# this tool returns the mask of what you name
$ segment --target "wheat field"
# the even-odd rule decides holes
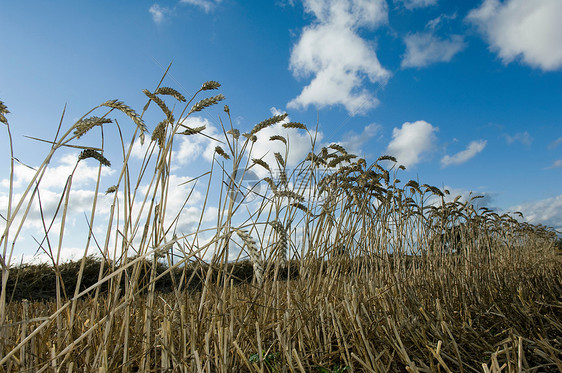
[[[301,123],[287,122],[285,113],[262,121],[245,134],[233,126],[228,105],[219,114],[222,136],[217,140],[211,169],[193,179],[205,186],[206,194],[197,230],[183,233],[174,229],[181,213],[167,203],[175,186],[171,178],[174,144],[182,136],[207,136],[205,127],[187,127],[184,120],[203,111],[216,110],[224,99],[218,82],[208,81],[189,98],[172,88],[161,86],[165,75],[154,90],[144,90],[148,103],[138,112],[117,99],[103,102],[59,134],[23,194],[13,192],[14,156],[12,149],[9,203],[2,207],[5,219],[1,240],[2,287],[0,297],[0,372],[525,372],[562,372],[562,264],[556,233],[548,227],[531,225],[516,217],[476,206],[477,195],[467,201],[448,195],[446,191],[416,180],[399,181],[403,167],[391,156],[382,156],[370,164],[337,144],[317,145],[314,130]],[[52,265],[42,267],[29,278],[50,274],[53,283],[51,296],[34,299],[14,296],[18,280],[37,267],[13,264],[14,249],[31,207],[39,203],[36,192],[53,157],[73,145],[81,151],[75,162],[97,164],[96,196],[106,193],[114,197],[109,214],[100,215],[97,196],[93,200],[88,219],[106,223],[105,234],[89,233],[82,260],[75,264],[71,286],[60,258],[64,236],[73,234],[64,228],[73,178],[70,174],[55,216],[62,221],[50,254]],[[275,125],[310,136],[310,153],[295,166],[288,167],[290,139],[280,133],[267,139],[286,148],[274,154],[275,164],[252,154],[260,132]],[[102,138],[110,133],[120,135],[122,160],[109,162]],[[131,154],[137,141],[149,144],[141,165],[133,168]],[[10,150],[12,146],[7,104],[0,102],[0,115]],[[108,186],[100,170],[110,167],[118,171],[115,185]],[[160,123],[145,123],[147,110],[162,116]],[[90,266],[93,246],[102,254],[94,271]],[[87,134],[96,144],[87,147],[78,140]],[[203,224],[204,213],[215,213],[210,227]],[[266,174],[250,184],[244,177]],[[166,279],[166,292],[156,285]],[[55,217],[45,217],[45,227]]]

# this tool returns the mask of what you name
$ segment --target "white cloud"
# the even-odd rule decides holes
[[[350,153],[360,155],[363,151],[362,146],[375,136],[380,133],[382,127],[376,123],[372,123],[364,127],[363,131],[361,133],[357,133],[353,131],[346,133],[343,138],[339,143],[342,146]]]
[[[222,2],[222,0],[180,0],[181,4],[182,3],[193,5],[201,8],[207,13],[208,13],[215,8],[218,4]]]
[[[76,250],[68,247],[79,247],[81,242],[85,242],[88,231],[85,215],[89,218],[95,195],[94,187],[97,178],[98,166],[97,162],[90,159],[81,161],[75,171],[67,206],[65,201],[64,187],[76,164],[78,154],[70,153],[54,159],[51,167],[47,168],[39,185],[38,191],[35,190],[34,200],[29,209],[27,209],[33,190],[28,194],[17,215],[12,217],[12,223],[10,229],[10,239],[14,239],[18,227],[23,223],[21,232],[14,247],[14,258],[23,254],[27,259],[39,246],[33,239],[33,237],[40,242],[45,239],[45,229],[49,230],[48,236],[53,250],[57,249],[61,225],[61,218],[64,214],[66,218],[65,237],[61,251],[62,260],[71,259],[70,253],[79,254]],[[117,172],[109,168],[103,166],[100,185],[101,189],[96,207],[97,222],[106,221],[105,217],[109,210],[112,196],[103,194],[103,188],[112,184],[107,180]],[[12,202],[12,211],[22,198],[23,191],[31,181],[34,171],[17,163],[14,172],[14,192]],[[7,180],[2,180],[0,191],[0,214],[5,217],[9,195],[8,184]],[[0,229],[3,233],[6,226],[3,218],[0,222]],[[27,210],[27,214],[24,221],[24,212]],[[42,246],[47,247],[46,241]]]
[[[40,188],[39,197],[36,195],[25,220],[24,229],[32,230],[36,237],[42,237],[44,224],[48,227],[57,213],[57,217],[51,230],[51,234],[58,234],[60,226],[60,218],[63,213],[65,196],[61,194],[60,190],[53,190]],[[94,191],[92,186],[92,189],[71,189],[68,205],[65,212],[67,216],[67,224],[73,226],[77,223],[83,222],[85,212],[89,217],[95,195]],[[111,197],[100,194],[96,211],[99,215],[109,212],[109,205]],[[8,194],[0,190],[0,212],[2,216],[6,216],[5,206],[7,206]],[[28,196],[23,207],[16,216],[10,228],[14,229],[20,223],[29,200]],[[22,196],[22,193],[15,193],[13,201],[19,202]],[[5,228],[5,222],[0,220],[0,228],[3,232]]]
[[[406,45],[406,52],[401,63],[401,67],[424,67],[433,63],[440,62],[449,62],[453,56],[465,48],[466,45],[461,35],[453,35],[448,39],[442,39],[438,37],[432,32],[423,32],[407,35],[404,40]]]
[[[403,3],[404,7],[410,10],[417,8],[425,7],[435,5],[437,4],[437,0],[397,0],[402,3]]]
[[[291,120],[288,116],[284,121],[264,129],[257,133],[257,140],[254,144],[252,150],[251,158],[261,158],[273,168],[277,168],[274,153],[278,152],[285,157],[286,148],[282,141],[269,141],[270,137],[274,135],[280,135],[286,138],[288,143],[287,166],[289,168],[294,166],[301,162],[312,149],[311,139],[308,133],[302,130],[291,128],[284,128],[282,124]],[[266,170],[259,166],[252,169],[258,176],[263,177],[267,174]],[[321,142],[324,136],[322,132],[316,132],[316,138],[317,144]],[[285,113],[273,107],[270,112],[274,115]],[[315,135],[314,131],[309,129],[313,138]]]
[[[562,195],[558,195],[550,198],[533,201],[510,208],[511,211],[519,211],[523,213],[525,220],[532,224],[542,224],[546,226],[554,228],[560,232],[562,232]]]
[[[307,108],[310,104],[320,108],[335,105],[343,105],[351,115],[365,112],[378,104],[378,100],[366,89],[362,87],[366,77],[372,83],[384,84],[391,74],[381,66],[371,42],[366,41],[357,34],[357,30],[362,27],[373,28],[387,22],[387,8],[385,0],[304,0],[305,10],[316,17],[316,22],[304,28],[302,35],[292,51],[290,61],[290,68],[296,77],[314,77],[309,85],[304,88],[300,95],[288,103],[288,108]]]
[[[455,154],[451,156],[445,155],[441,160],[442,167],[446,167],[452,165],[456,165],[461,164],[466,162],[475,156],[479,153],[485,148],[487,144],[487,140],[481,140],[477,141],[473,141],[468,145],[466,149]]]
[[[166,15],[170,13],[170,9],[166,7],[161,7],[161,6],[157,4],[153,4],[149,9],[149,11],[151,14],[154,22],[158,24],[162,23],[165,19]]]
[[[505,139],[508,144],[512,144],[515,142],[520,142],[520,143],[528,146],[532,144],[533,139],[530,134],[526,131],[524,132],[520,132],[513,135],[504,135]]]
[[[204,214],[202,208],[204,197],[202,192],[196,189],[192,191],[194,183],[185,183],[193,178],[171,174],[168,179],[169,185],[166,203],[166,217],[164,223],[166,228],[173,224],[171,231],[177,231],[178,235],[191,233],[195,231],[199,222],[202,212],[203,218],[202,222],[208,222],[217,218],[217,209],[214,207],[207,206]],[[213,201],[210,203],[215,203],[218,201]]]
[[[423,153],[429,152],[435,148],[437,140],[435,134],[439,130],[426,121],[421,120],[412,123],[408,122],[403,123],[402,127],[393,129],[392,139],[387,148],[387,153],[396,157],[399,164],[401,164],[407,167],[413,166],[421,161]]]
[[[62,247],[59,254],[59,263],[64,263],[70,261],[76,261],[81,260],[85,252],[84,248],[76,247]],[[43,263],[52,264],[52,260],[46,252],[40,250],[35,254],[24,254],[17,258],[16,259],[17,261],[22,260],[23,263],[35,264],[39,264]],[[99,257],[95,252],[93,253],[91,252],[87,254],[89,255],[93,254]],[[54,258],[56,261],[56,252]]]
[[[191,128],[206,126],[206,129],[201,132],[209,137],[204,136],[202,134],[190,135],[180,135],[178,148],[173,153],[173,160],[174,162],[172,170],[176,166],[182,166],[197,160],[201,155],[208,162],[212,161],[216,146],[221,146],[226,150],[225,146],[210,138],[211,137],[218,140],[224,141],[224,135],[207,119],[199,117],[192,117],[190,116],[182,121],[183,124]]]
[[[497,52],[500,58],[507,64],[520,57],[524,63],[546,71],[562,68],[562,24],[559,19],[562,14],[562,0],[507,0],[503,2],[496,0],[485,0],[480,7],[472,10],[465,19],[477,26],[478,30],[484,35],[493,51]]]
[[[429,21],[426,25],[426,29],[434,31],[438,29],[443,23],[457,18],[457,14],[455,13],[451,13],[453,14],[442,14],[435,18]]]
[[[48,237],[52,248],[55,252],[58,246],[63,212],[66,217],[64,238],[61,248],[61,260],[79,259],[84,251],[88,228],[86,221],[90,219],[95,193],[95,183],[97,179],[98,163],[91,159],[80,161],[74,175],[68,206],[64,203],[65,196],[62,192],[69,175],[76,164],[78,154],[73,152],[53,159],[52,166],[47,169],[40,184],[39,191],[29,209],[19,236],[14,246],[14,259],[32,260],[33,254],[39,246],[35,239],[42,243],[43,247],[48,247],[45,237],[45,229],[49,229]],[[193,183],[185,184],[193,178],[172,173],[168,176],[169,186],[166,196],[167,202],[165,226],[173,225],[171,232],[175,229],[180,233],[194,233],[202,214],[204,224],[217,219],[217,208],[209,205],[202,211],[204,198],[205,186],[198,186],[192,192]],[[116,182],[117,172],[110,168],[102,167],[102,175],[92,230],[96,236],[97,242],[103,246],[106,238],[108,220],[115,194],[105,194],[105,189]],[[14,192],[12,206],[12,211],[22,196],[22,192],[32,179],[34,171],[17,163],[14,172]],[[147,205],[141,214],[142,198],[148,191],[148,184],[149,177],[145,175],[144,183],[138,186],[137,197],[131,213],[134,220],[138,215],[141,221],[147,218]],[[8,201],[8,180],[2,179],[0,185],[0,214],[6,218]],[[116,235],[116,224],[123,224],[123,192],[121,188],[117,195],[119,206],[114,212],[121,215],[114,219],[110,235]],[[24,203],[14,219],[10,229],[10,239],[14,239],[16,230],[22,221],[28,203]],[[133,247],[138,247],[141,234],[137,234],[133,240]],[[37,261],[45,261],[48,256],[40,251]],[[91,255],[99,251],[92,242],[89,251]],[[5,220],[0,219],[0,233],[6,228]],[[189,124],[194,125],[205,121],[194,118]],[[135,174],[135,162],[131,162],[131,173]],[[111,247],[114,240],[121,240],[120,236],[112,238]],[[155,202],[160,204],[159,195],[157,193]],[[120,232],[127,231],[121,225]],[[214,126],[209,133],[215,134]],[[174,160],[179,156],[174,152]],[[210,204],[217,202],[209,200]],[[178,220],[174,220],[179,213]]]
[[[498,210],[492,206],[493,200],[494,199],[493,194],[486,192],[476,192],[469,190],[461,188],[446,185],[440,190],[445,190],[450,193],[444,195],[443,200],[447,203],[452,202],[458,198],[457,202],[464,203],[469,202],[475,209],[479,209],[481,207],[485,207],[489,208],[493,210]],[[436,196],[432,196],[427,203],[434,205],[441,205],[442,201],[441,197]]]
[[[52,162],[53,166],[48,167],[41,180],[41,187],[46,189],[55,188],[63,188],[67,181],[68,176],[72,173],[78,160],[78,153],[73,152],[61,156],[56,162]],[[73,187],[82,186],[96,180],[98,167],[99,163],[95,160],[91,159],[82,160],[74,173],[73,182]],[[27,186],[37,172],[29,168],[18,163],[14,169],[14,188]],[[103,166],[101,176],[113,175],[116,171],[112,168]],[[2,181],[2,185],[8,185],[8,179]]]
[[[549,149],[553,149],[555,148],[562,143],[562,137],[559,137],[559,138],[555,140],[551,143],[550,143],[548,147]]]
[[[555,160],[551,166],[547,168],[549,169],[558,168],[562,168],[562,159],[558,160]]]
[[[146,153],[150,147],[156,145],[147,137],[142,145],[141,143],[141,139],[137,137],[132,147],[131,152],[131,157],[134,158],[141,160],[145,157]]]
[[[256,134],[257,140],[251,147],[251,158],[261,158],[272,167],[277,164],[273,153],[278,152],[285,156],[285,145],[280,141],[270,141],[270,137],[274,135],[281,135],[287,139],[289,146],[289,150],[287,156],[287,167],[293,166],[302,161],[311,150],[311,140],[309,134],[302,130],[291,128],[283,128],[282,124],[291,121],[288,116],[284,121],[263,129]],[[215,148],[218,144],[227,152],[227,144],[220,144],[210,138],[199,135],[193,136],[184,136],[179,140],[179,144],[173,155],[173,159],[176,165],[181,166],[197,160],[202,156],[206,161],[211,162],[215,152]],[[213,125],[206,119],[199,117],[188,117],[184,123],[186,125],[193,128],[205,125],[206,129],[202,132],[207,135],[216,139],[226,142],[223,134]],[[261,167],[255,167],[252,169],[258,176],[263,177],[267,175],[267,171]],[[285,112],[274,107],[270,109],[272,116],[284,114]],[[316,135],[316,143],[320,143],[323,138],[323,133],[319,131]],[[315,132],[310,130],[311,135],[315,137]],[[246,140],[241,136],[241,141]]]

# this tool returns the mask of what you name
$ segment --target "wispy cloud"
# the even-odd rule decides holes
[[[358,133],[354,131],[350,131],[344,135],[342,139],[339,144],[345,148],[348,152],[359,155],[364,151],[363,146],[375,136],[381,132],[382,126],[376,123],[372,123],[366,126],[365,126],[362,132]]]
[[[549,149],[553,149],[560,145],[562,142],[562,137],[559,137],[559,138],[549,144],[548,147]]]
[[[205,11],[207,13],[215,9],[216,6],[222,2],[222,0],[180,0],[181,3],[193,5],[199,7]]]
[[[533,139],[530,134],[527,131],[523,132],[515,133],[514,135],[510,135],[506,134],[504,136],[505,139],[508,144],[512,144],[516,142],[520,142],[521,144],[529,146],[532,143]]]
[[[312,25],[305,27],[299,40],[292,50],[290,61],[290,68],[296,77],[306,77],[313,76],[312,80],[299,95],[288,103],[288,108],[306,108],[310,105],[321,107],[336,105],[343,105],[351,115],[365,112],[378,104],[378,99],[363,86],[366,77],[371,83],[384,84],[391,74],[382,67],[377,57],[373,42],[364,39],[356,32],[361,28],[374,28],[387,22],[387,6],[384,0],[365,1],[361,0],[304,0],[305,11],[315,16],[316,20]]]
[[[546,226],[552,227],[559,231],[562,231],[562,195],[552,197],[540,200],[531,201],[531,202],[515,206],[509,209],[512,211],[519,211],[523,213],[525,220],[532,224],[542,224]]]
[[[562,12],[562,1],[558,0],[508,0],[501,2],[497,0],[485,0],[480,6],[469,13],[466,19],[477,27],[487,40],[492,50],[498,53],[499,57],[507,64],[518,58],[528,65],[545,71],[556,70],[562,67],[562,24],[559,19]]]
[[[449,62],[453,56],[464,49],[466,45],[462,36],[458,35],[453,35],[447,39],[442,39],[437,36],[431,31],[407,35],[404,40],[406,47],[406,51],[401,63],[401,67],[405,68],[410,67],[424,67],[437,62]]]
[[[421,161],[423,154],[434,149],[437,142],[436,133],[438,128],[425,121],[417,121],[412,123],[408,122],[403,123],[402,127],[393,129],[392,139],[387,148],[387,153],[396,157],[399,164],[409,167],[413,166]]]
[[[175,12],[176,6],[172,7],[162,6],[156,3],[149,8],[149,12],[152,16],[153,21],[157,24],[161,24],[171,15]],[[209,13],[215,9],[223,0],[179,0],[178,3],[181,4],[191,5],[199,8],[205,12],[205,13]]]
[[[449,15],[443,14],[438,17],[428,22],[425,27],[424,31],[408,34],[404,39],[406,46],[406,50],[401,63],[401,68],[416,67],[424,67],[437,62],[448,62],[458,53],[463,50],[466,46],[464,39],[461,35],[453,35],[445,38],[437,35],[438,30],[445,22],[456,19],[456,14]]]
[[[171,12],[171,10],[167,7],[163,7],[158,4],[153,4],[149,9],[149,11],[152,16],[154,22],[158,24],[162,23],[165,19]]]
[[[547,168],[547,169],[562,168],[562,159],[558,160],[555,160],[552,165]]]
[[[403,4],[406,9],[413,10],[413,9],[425,7],[435,5],[437,4],[437,0],[398,0],[399,2]]]
[[[468,145],[466,149],[455,154],[451,156],[445,155],[441,160],[442,167],[446,167],[452,165],[456,165],[461,164],[466,162],[475,156],[482,151],[483,151],[487,144],[487,140],[479,140],[477,141],[473,141]]]

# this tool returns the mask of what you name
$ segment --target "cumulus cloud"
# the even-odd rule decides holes
[[[429,31],[407,35],[404,40],[406,47],[406,51],[401,63],[401,67],[405,68],[410,67],[424,67],[437,62],[449,62],[453,56],[464,49],[466,45],[462,36],[458,35],[453,35],[447,39],[438,38],[433,32]]]
[[[387,148],[387,153],[396,157],[399,164],[409,167],[413,166],[421,161],[424,154],[434,149],[436,145],[437,141],[435,133],[439,130],[426,121],[421,120],[412,123],[408,122],[403,123],[402,127],[393,129],[392,139]]]
[[[38,189],[33,190],[27,197],[17,215],[12,217],[11,234],[13,240],[15,232],[21,224],[32,193],[35,199],[31,203],[15,247],[14,255],[18,256],[24,254],[25,258],[38,249],[39,245],[34,239],[41,243],[45,249],[48,246],[45,241],[45,230],[49,230],[48,235],[52,247],[55,251],[58,244],[62,215],[66,215],[66,238],[73,235],[74,239],[64,239],[61,256],[63,260],[70,259],[70,253],[77,253],[68,247],[78,247],[88,234],[88,229],[85,216],[89,217],[96,194],[94,189],[98,171],[98,165],[96,161],[89,159],[80,161],[73,177],[67,206],[65,200],[64,188],[77,162],[78,153],[70,153],[52,160],[52,166],[46,169]],[[23,191],[31,181],[35,172],[27,167],[16,163],[14,171],[14,189],[12,210],[23,197]],[[8,180],[3,180],[0,184],[0,214],[6,218],[9,193],[8,186]],[[109,210],[112,196],[104,195],[102,191],[98,196],[96,214],[103,217]],[[103,166],[101,176],[101,188],[111,185],[108,181],[116,172],[109,168]],[[0,229],[2,233],[6,227],[5,220],[0,219]]]
[[[499,210],[493,206],[494,196],[488,192],[476,192],[462,188],[446,185],[441,189],[450,192],[444,196],[443,199],[446,203],[452,202],[456,200],[461,203],[465,203],[469,202],[475,209],[479,209],[481,207],[486,207],[495,210]],[[442,198],[437,196],[432,196],[427,203],[434,205],[441,205],[442,202]]]
[[[222,2],[222,0],[180,0],[181,3],[193,5],[201,8],[202,9],[207,13],[208,13],[214,9],[218,4]]]
[[[202,223],[209,222],[217,218],[217,207],[207,206],[204,212],[202,207],[204,199],[204,194],[199,190],[193,189],[194,183],[186,183],[193,178],[186,176],[180,176],[172,173],[169,177],[169,186],[166,204],[166,216],[164,222],[164,227],[173,227],[170,231],[175,231],[179,234],[188,234],[195,231],[200,220],[202,217]]]
[[[441,160],[442,167],[446,167],[452,165],[458,165],[466,162],[475,156],[479,153],[485,148],[487,144],[487,140],[480,140],[476,141],[473,141],[468,145],[466,149],[455,154],[451,156],[445,155]]]
[[[311,139],[308,133],[302,130],[291,128],[283,128],[283,123],[289,122],[291,118],[287,117],[284,121],[263,129],[256,134],[257,140],[252,146],[247,149],[247,157],[262,159],[275,169],[277,164],[273,153],[278,152],[285,157],[286,147],[282,141],[270,141],[270,136],[277,135],[285,137],[289,145],[287,155],[287,167],[293,166],[302,161],[311,150]],[[206,129],[202,132],[209,137],[199,135],[191,136],[184,136],[180,138],[172,156],[174,162],[171,170],[175,170],[179,167],[201,159],[211,162],[215,153],[215,148],[218,144],[226,151],[226,145],[217,143],[213,138],[226,142],[223,133],[207,119],[199,117],[189,117],[182,123],[192,128],[205,125]],[[260,167],[255,167],[251,169],[260,177],[268,176],[268,171]],[[312,137],[316,136],[317,143],[321,142],[324,136],[322,132],[316,132],[310,130]],[[270,111],[273,116],[286,113],[272,106]],[[242,136],[240,140],[245,140]],[[249,152],[251,147],[251,155]]]
[[[413,10],[413,9],[425,7],[435,5],[437,4],[437,0],[399,0],[399,2],[403,3],[403,4],[406,9]]]
[[[521,144],[529,146],[532,143],[533,139],[530,134],[527,131],[523,132],[516,133],[513,135],[504,134],[505,139],[508,144],[512,144],[516,142],[520,142]]]
[[[183,124],[191,128],[194,128],[203,126],[207,127],[201,132],[207,136],[200,135],[202,134],[181,136],[178,141],[179,145],[178,147],[173,153],[174,166],[183,166],[197,160],[201,155],[206,161],[211,162],[217,145],[223,146],[213,139],[224,141],[224,135],[220,133],[218,128],[211,123],[208,119],[196,116],[192,117],[190,116],[182,121]]]
[[[152,16],[154,22],[158,24],[162,23],[165,19],[166,16],[170,13],[170,9],[166,7],[162,7],[157,4],[153,4],[149,9],[149,11]]]
[[[80,161],[75,171],[67,207],[65,204],[64,188],[67,182],[67,176],[71,174],[76,164],[78,154],[73,152],[52,159],[52,166],[47,169],[27,213],[23,226],[14,248],[14,261],[22,256],[26,260],[45,261],[48,257],[39,246],[47,250],[49,245],[45,239],[47,229],[51,249],[56,253],[58,245],[63,213],[66,217],[65,234],[61,249],[61,260],[78,259],[83,255],[90,224],[97,241],[101,246],[105,242],[109,217],[115,197],[120,206],[113,211],[121,216],[114,219],[110,235],[112,240],[121,241],[121,236],[114,237],[117,231],[116,224],[123,224],[124,216],[123,201],[125,201],[122,189],[113,194],[105,194],[105,189],[115,183],[118,172],[103,166],[94,222],[89,222],[93,202],[96,197],[95,187],[97,179],[98,163],[94,160],[88,159]],[[200,221],[204,224],[209,224],[217,218],[217,208],[211,205],[217,201],[209,201],[203,212],[205,186],[199,185],[194,189],[195,183],[187,183],[192,177],[170,172],[168,176],[169,186],[166,195],[166,206],[164,224],[166,228],[171,227],[170,236],[175,230],[178,234],[194,232]],[[33,178],[34,171],[20,164],[16,164],[14,171],[14,190],[12,209],[22,197],[22,192]],[[3,178],[0,183],[0,232],[6,228],[6,221],[8,201],[9,181]],[[131,213],[133,217],[139,217],[141,222],[148,217],[146,204],[141,213],[142,197],[137,197]],[[10,230],[10,239],[14,239],[15,233],[23,219],[27,204],[25,203],[13,220]],[[151,192],[147,183],[151,178],[145,175],[145,181],[138,187],[137,196],[143,196]],[[137,234],[132,241],[132,247],[138,248],[141,234]],[[89,250],[90,254],[100,253],[92,242]],[[193,125],[207,122],[194,118],[189,124]],[[173,158],[179,162],[182,155],[175,150]],[[132,174],[136,165],[133,158],[130,163]],[[204,155],[207,143],[197,156]],[[157,193],[155,203],[162,203]],[[212,127],[208,133],[216,134],[216,130]],[[34,259],[34,253],[37,249],[40,253]],[[120,227],[120,232],[128,230]]]
[[[73,152],[62,156],[56,162],[52,162],[53,166],[47,168],[47,171],[41,179],[41,187],[46,189],[55,188],[62,188],[66,184],[68,176],[70,176],[76,165],[78,160],[78,153]],[[74,173],[73,182],[73,186],[82,186],[96,180],[98,167],[99,163],[92,159],[87,159],[80,162]],[[26,186],[32,179],[36,171],[21,164],[16,164],[14,170],[14,188]],[[112,168],[102,167],[102,177],[114,174],[116,171]],[[8,179],[2,181],[2,185],[8,185]]]
[[[477,27],[480,33],[484,35],[490,45],[491,50],[497,53],[504,63],[507,64],[519,58],[527,65],[547,71],[556,70],[562,67],[562,24],[559,19],[562,12],[562,0],[507,0],[503,2],[496,0],[485,0],[480,6],[469,13],[466,19]]]
[[[532,224],[542,224],[549,227],[552,227],[562,233],[562,194],[554,197],[533,201],[510,208],[511,211],[519,211],[523,213],[525,220]]]
[[[270,137],[274,135],[280,135],[286,138],[288,143],[287,166],[289,168],[294,166],[301,162],[312,149],[311,139],[309,134],[302,130],[291,128],[284,128],[282,124],[291,120],[288,116],[284,121],[264,129],[257,133],[257,140],[254,144],[252,149],[251,158],[261,158],[272,167],[276,168],[277,163],[275,159],[274,153],[278,152],[285,157],[286,152],[286,148],[282,141],[270,141]],[[261,167],[255,167],[252,169],[258,176],[263,177],[267,175],[267,171]],[[317,143],[321,142],[324,136],[322,132],[315,133],[311,131],[312,137],[316,136]],[[273,116],[285,113],[274,107],[270,109]]]
[[[307,108],[310,104],[319,108],[335,105],[343,105],[351,115],[365,112],[378,104],[378,99],[362,86],[366,78],[372,83],[384,84],[391,74],[380,63],[373,47],[373,42],[361,38],[356,31],[361,28],[374,28],[387,22],[387,8],[385,0],[304,0],[305,11],[314,15],[316,19],[315,23],[304,28],[303,33],[291,52],[290,67],[295,77],[313,77],[309,85],[305,87],[299,95],[288,103],[288,108]]]

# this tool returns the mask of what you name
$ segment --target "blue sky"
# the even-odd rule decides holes
[[[68,128],[89,109],[109,99],[118,98],[140,112],[147,99],[141,90],[154,88],[170,61],[174,62],[165,83],[189,96],[206,80],[217,80],[240,130],[247,130],[276,112],[287,112],[292,120],[314,127],[318,121],[322,144],[339,143],[371,162],[384,153],[393,155],[408,169],[399,177],[403,180],[415,179],[465,195],[471,192],[485,195],[484,203],[500,211],[522,211],[529,221],[562,229],[562,23],[562,3],[558,0],[486,0],[454,2],[441,0],[318,0],[239,1],[231,0],[106,1],[4,1],[0,15],[1,50],[0,67],[0,98],[8,107],[17,158],[29,165],[39,165],[49,147],[23,137],[28,135],[46,139],[53,139],[63,108],[67,105],[63,127]],[[5,205],[9,155],[5,134],[1,166],[0,201]],[[193,144],[185,153],[203,159],[194,166],[204,164],[203,149],[211,144]],[[220,110],[201,115],[200,121],[217,126]],[[66,164],[64,157],[54,160],[53,168],[63,173]],[[60,185],[53,181],[53,197]]]

